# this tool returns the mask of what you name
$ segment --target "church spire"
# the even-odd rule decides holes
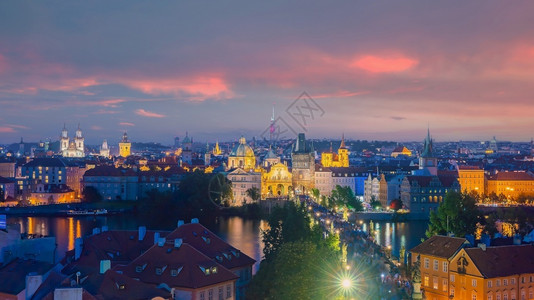
[[[344,136],[344,133],[342,133],[342,138],[340,146],[340,149],[342,149],[346,148]]]

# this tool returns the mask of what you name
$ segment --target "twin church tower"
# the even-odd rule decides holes
[[[61,133],[60,144],[60,151],[63,157],[80,158],[85,157],[85,149],[84,138],[79,124],[75,133],[75,137],[71,139],[68,136],[68,132],[65,124]],[[127,133],[125,132],[119,144],[119,155],[123,157],[128,157],[131,153],[131,143],[128,138]],[[100,150],[100,156],[109,157],[110,153],[108,144],[106,140],[104,140]]]

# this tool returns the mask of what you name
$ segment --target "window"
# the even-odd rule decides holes
[[[515,285],[515,278],[511,278],[510,281],[511,281],[511,285]]]
[[[437,271],[439,270],[439,264],[438,260],[434,259],[433,263],[434,265],[434,270]]]
[[[205,292],[203,291],[201,292],[200,293],[200,300],[205,300]]]
[[[447,279],[443,279],[442,284],[442,291],[446,292],[447,291],[448,283]]]
[[[500,287],[500,279],[497,279],[496,282],[496,287]]]
[[[427,270],[429,267],[429,260],[430,259],[426,258],[424,260],[424,265]]]
[[[508,286],[508,279],[503,279],[503,286]]]
[[[444,273],[448,272],[448,262],[446,261],[444,262],[443,263],[443,272],[446,272]]]
[[[505,292],[503,294],[503,300],[508,300],[508,294],[509,293]]]
[[[475,287],[477,286],[477,281],[478,280],[474,279],[472,281],[472,286]]]
[[[438,289],[438,279],[435,275],[433,278],[433,287],[434,289]]]
[[[429,286],[429,276],[424,276],[424,286]]]
[[[490,288],[492,287],[492,282],[490,279],[487,283],[487,287]]]
[[[477,300],[477,295],[478,294],[474,293],[472,295],[472,300]]]
[[[223,288],[222,286],[218,288],[218,298],[219,300],[223,300],[224,299],[223,296]]]
[[[208,300],[213,300],[213,289],[210,289],[208,292]]]
[[[501,294],[500,293],[496,293],[496,300],[501,300]]]
[[[228,284],[226,287],[226,298],[231,298],[231,285]]]
[[[450,291],[450,295],[453,299],[455,295],[455,291],[454,287],[451,287]]]
[[[492,295],[490,294],[487,295],[487,300],[493,300]]]
[[[453,274],[451,274],[450,279],[451,282],[455,282],[455,275]]]

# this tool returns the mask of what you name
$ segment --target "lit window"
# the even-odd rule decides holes
[[[491,288],[492,286],[492,282],[490,279],[487,284],[488,288]]]
[[[424,276],[424,286],[429,286],[429,276]]]
[[[443,279],[442,284],[442,291],[446,292],[447,290],[448,283],[447,279]]]
[[[434,276],[433,279],[433,287],[434,289],[438,289],[438,278]]]

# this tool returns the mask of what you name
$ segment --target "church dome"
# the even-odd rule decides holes
[[[252,148],[248,145],[247,146],[246,141],[244,137],[239,138],[239,144],[233,148],[232,152],[231,150],[230,156],[235,157],[255,157],[254,152]]]

